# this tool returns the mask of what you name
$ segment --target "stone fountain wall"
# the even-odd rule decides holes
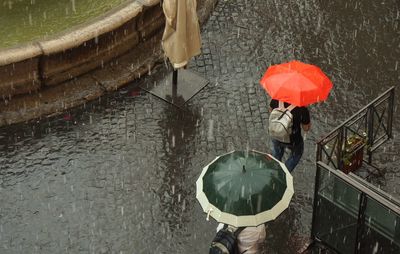
[[[74,28],[54,37],[13,48],[0,50],[0,126],[26,121],[40,117],[58,114],[67,109],[96,98],[110,91],[114,90],[147,73],[159,62],[163,60],[163,53],[161,49],[161,39],[165,22],[160,0],[138,0],[124,4],[111,12],[88,23]],[[204,23],[218,0],[198,0],[197,4],[200,23]]]

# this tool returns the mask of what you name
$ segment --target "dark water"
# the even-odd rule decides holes
[[[217,155],[231,150],[252,148],[269,152],[269,140],[266,135],[269,98],[257,83],[269,65],[295,59],[315,64],[321,67],[333,81],[335,87],[326,103],[311,106],[313,129],[306,137],[304,159],[294,172],[295,195],[289,208],[276,221],[268,223],[267,244],[270,253],[295,253],[296,248],[310,232],[315,165],[315,141],[387,89],[399,82],[400,39],[399,34],[400,6],[398,1],[310,1],[234,0],[220,2],[202,31],[203,53],[188,66],[201,73],[212,83],[189,101],[184,110],[178,109],[151,95],[132,90],[135,84],[65,114],[57,118],[4,128],[0,132],[0,253],[207,253],[208,245],[214,234],[217,222],[207,221],[195,197],[195,182],[203,167]],[[387,169],[381,188],[398,197],[400,175],[397,170],[400,118],[396,115],[394,121],[394,139],[385,144],[375,162]],[[396,96],[396,110],[399,101]]]

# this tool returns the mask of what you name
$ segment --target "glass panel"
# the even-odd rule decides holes
[[[375,200],[368,198],[365,216],[365,228],[361,236],[360,243],[360,253],[400,253],[400,216],[389,209],[383,206]]]
[[[317,207],[315,213],[315,218],[314,231],[317,237],[342,253],[353,253],[355,247],[359,201],[361,193],[349,185],[344,182],[334,175],[329,173],[326,169],[320,168],[321,170],[320,178],[318,180],[320,184],[317,195]]]

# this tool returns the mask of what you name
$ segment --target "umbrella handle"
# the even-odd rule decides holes
[[[210,208],[207,213],[207,215],[206,220],[209,221],[209,218],[210,214],[213,210],[214,209]]]

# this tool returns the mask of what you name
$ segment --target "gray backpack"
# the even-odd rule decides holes
[[[283,102],[279,101],[279,106],[273,109],[269,117],[269,133],[270,137],[284,143],[290,143],[290,137],[292,133],[293,121],[293,116],[291,111],[297,106],[291,105],[285,108]]]

